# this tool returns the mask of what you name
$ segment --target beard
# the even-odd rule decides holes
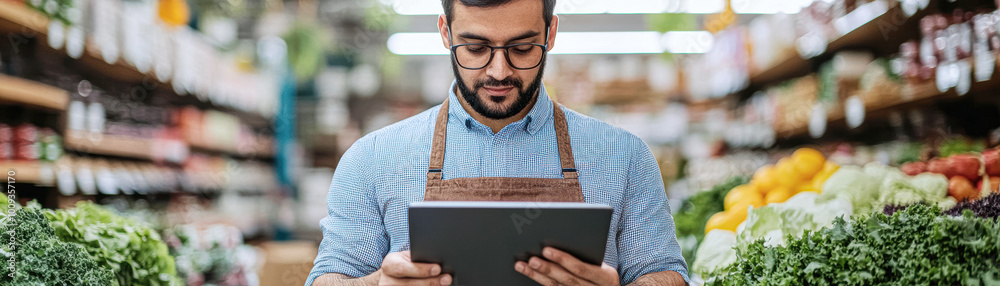
[[[499,80],[492,77],[477,79],[471,89],[465,83],[464,78],[460,75],[458,65],[454,58],[452,58],[453,71],[457,79],[457,86],[462,96],[474,111],[488,118],[496,120],[509,118],[519,113],[531,103],[534,96],[540,88],[541,82],[541,78],[544,72],[545,62],[545,58],[540,65],[538,73],[530,84],[525,88],[522,80],[512,77]],[[478,91],[485,86],[512,86],[518,90],[518,98],[507,109],[494,109],[487,106],[478,95]]]

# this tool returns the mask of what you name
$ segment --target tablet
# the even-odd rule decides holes
[[[411,254],[413,262],[440,263],[444,273],[452,273],[455,285],[538,285],[534,281],[514,270],[514,265],[517,260],[526,261],[532,256],[541,256],[542,247],[551,246],[564,251],[587,263],[600,265],[603,261],[613,209],[609,206],[582,203],[518,202],[417,202],[409,206],[409,223]]]

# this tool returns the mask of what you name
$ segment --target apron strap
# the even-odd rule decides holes
[[[578,175],[575,165],[574,158],[569,135],[566,118],[561,106],[553,101],[553,112],[554,126],[562,169],[562,172],[565,179],[576,179]]]
[[[433,180],[442,180],[442,175],[443,163],[445,151],[447,126],[449,106],[449,101],[447,98],[442,105],[438,113],[433,136],[431,155],[429,162],[428,181]]]
[[[553,102],[553,112],[554,126],[562,172],[565,179],[575,179],[579,177],[575,168],[575,164],[565,115],[559,104]],[[430,180],[441,180],[445,150],[447,126],[449,106],[449,100],[446,99],[439,110],[436,121],[433,137],[427,177]]]

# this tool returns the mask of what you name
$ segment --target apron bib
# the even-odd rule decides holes
[[[584,202],[583,196],[572,152],[565,116],[559,105],[553,102],[554,126],[562,171],[563,178],[518,178],[494,177],[442,179],[442,171],[445,151],[449,103],[447,99],[439,111],[436,121],[424,199],[426,201],[526,201],[549,202]]]

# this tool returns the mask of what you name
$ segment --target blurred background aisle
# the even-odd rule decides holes
[[[148,277],[191,285],[302,285],[309,271],[320,239],[319,219],[326,215],[326,192],[341,154],[359,137],[441,103],[454,77],[435,25],[441,6],[438,0],[25,0],[0,0],[0,169],[8,173],[8,194],[23,206],[34,199],[44,208],[64,213],[81,201],[96,202],[80,212],[110,210],[157,233],[174,261],[176,278]],[[548,59],[544,81],[550,95],[563,105],[630,131],[644,140],[657,156],[673,211],[678,212],[691,196],[774,163],[801,147],[810,147],[838,165],[862,165],[873,162],[891,166],[967,152],[981,152],[1000,144],[1000,75],[994,74],[1000,49],[1000,13],[992,0],[560,0],[555,11],[562,17],[558,43]],[[710,211],[694,217],[678,219],[678,237],[691,264]],[[780,163],[760,179],[792,178],[783,195],[749,205],[779,203],[802,191],[797,184],[821,187],[811,175],[798,178]],[[721,206],[724,195],[718,195],[704,203]],[[715,228],[736,230],[737,223]]]

